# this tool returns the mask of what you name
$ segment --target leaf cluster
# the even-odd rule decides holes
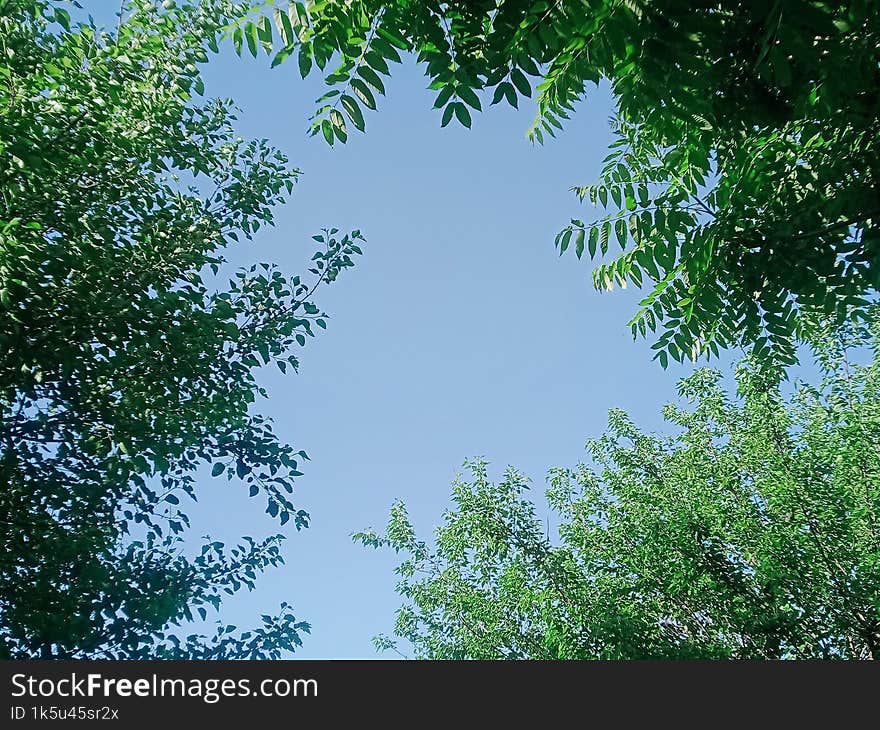
[[[210,640],[195,634],[182,640],[181,627],[241,588],[253,589],[258,573],[281,562],[281,535],[227,546],[208,537],[200,554],[188,555],[182,541],[191,524],[184,504],[197,498],[196,482],[203,470],[243,485],[281,525],[308,526],[308,515],[292,503],[293,486],[306,453],[280,441],[254,404],[267,394],[255,378],[260,367],[274,363],[283,371],[297,365],[296,352],[327,320],[312,298],[318,287],[337,278],[360,252],[361,236],[330,229],[320,233],[309,273],[291,277],[264,263],[230,273],[222,249],[252,238],[274,221],[273,209],[289,196],[299,173],[265,140],[243,140],[234,131],[235,109],[228,100],[204,98],[200,69],[241,7],[218,0],[156,4],[142,0],[130,2],[115,29],[73,19],[63,3],[14,0],[3,4],[0,16],[0,458],[0,655],[7,657],[275,657],[299,644],[309,625],[295,619],[288,606],[253,632],[237,633],[226,627]]]
[[[248,46],[256,55],[260,39],[276,64],[295,54],[304,76],[317,66],[330,88],[321,98],[311,126],[329,142],[346,141],[349,125],[364,130],[364,109],[374,109],[393,65],[409,52],[424,66],[444,126],[454,120],[470,128],[473,112],[504,101],[513,106],[534,94],[538,113],[528,135],[538,143],[558,133],[590,86],[608,79],[617,102],[616,139],[597,184],[576,189],[581,197],[607,210],[590,224],[575,219],[556,236],[557,248],[602,259],[615,239],[623,250],[595,270],[594,281],[601,290],[631,283],[648,291],[630,325],[634,336],[652,336],[661,364],[717,354],[722,348],[745,347],[777,375],[794,362],[797,343],[805,339],[816,320],[832,314],[838,321],[861,316],[880,279],[877,221],[880,211],[878,132],[880,45],[880,12],[870,0],[702,0],[695,2],[624,0],[523,0],[424,2],[364,0],[321,0],[275,8],[277,34],[267,16],[244,16],[236,33],[256,40]]]
[[[877,314],[870,327],[828,327],[813,349],[824,376],[819,384],[800,383],[786,396],[750,359],[736,371],[737,394],[726,393],[718,371],[701,370],[679,383],[682,402],[663,409],[671,434],[646,433],[620,410],[610,412],[608,431],[588,445],[590,462],[549,472],[547,496],[555,530],[549,531],[529,494],[529,479],[512,468],[494,483],[483,460],[467,464],[468,474],[453,485],[452,503],[432,541],[420,540],[403,504],[394,505],[386,531],[356,534],[356,541],[400,552],[398,591],[402,600],[392,637],[378,637],[379,648],[411,647],[418,658],[441,659],[818,659],[880,658],[880,391]]]

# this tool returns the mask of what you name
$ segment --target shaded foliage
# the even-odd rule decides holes
[[[749,362],[737,369],[738,396],[727,395],[715,370],[700,370],[680,382],[680,393],[690,406],[668,405],[663,413],[676,435],[662,436],[643,432],[621,411],[611,411],[607,433],[588,445],[592,463],[550,471],[547,498],[559,532],[552,540],[528,495],[529,479],[510,468],[499,483],[491,482],[485,461],[469,463],[469,477],[453,484],[452,504],[432,543],[419,539],[403,504],[396,503],[385,533],[366,532],[354,537],[367,545],[389,547],[401,554],[398,590],[403,600],[393,632],[420,657],[433,659],[880,658],[880,357],[877,319],[870,328],[828,329],[814,349],[824,377],[818,386],[800,382],[787,397]],[[378,648],[396,648],[396,639],[380,635]],[[868,349],[873,357],[865,365],[851,363]]]
[[[297,367],[294,350],[327,323],[311,298],[317,286],[334,280],[359,252],[360,234],[321,233],[309,275],[287,277],[270,265],[254,265],[227,278],[222,249],[273,224],[273,208],[291,192],[298,172],[264,140],[243,141],[234,131],[235,111],[229,100],[206,99],[199,69],[222,36],[224,25],[244,11],[239,5],[216,0],[156,4],[140,0],[129,3],[116,29],[71,20],[68,4],[36,0],[8,0],[0,3],[0,523],[0,655],[7,657],[216,658],[275,657],[298,646],[309,625],[296,619],[287,605],[249,633],[222,624],[214,637],[182,636],[181,624],[202,617],[226,595],[253,586],[258,573],[281,562],[281,534],[228,547],[209,538],[192,554],[182,543],[190,523],[182,502],[195,499],[199,469],[241,483],[281,525],[308,526],[308,515],[292,503],[293,483],[307,454],[281,442],[252,404],[266,394],[254,377],[259,366]]]

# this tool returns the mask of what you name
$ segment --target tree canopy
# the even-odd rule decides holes
[[[292,58],[303,76],[319,68],[330,88],[319,100],[310,128],[332,144],[365,127],[365,110],[375,109],[394,65],[409,53],[424,65],[444,126],[455,120],[470,128],[473,112],[503,101],[517,107],[521,98],[536,95],[537,115],[528,135],[539,143],[561,129],[590,85],[609,80],[617,103],[614,143],[596,184],[574,188],[579,196],[601,210],[593,222],[574,219],[555,238],[559,250],[604,259],[594,272],[594,285],[603,290],[632,284],[648,291],[630,325],[634,336],[653,336],[660,364],[713,355],[732,346],[748,346],[765,368],[776,371],[794,362],[797,343],[808,337],[816,320],[832,314],[839,322],[862,315],[880,280],[877,221],[880,210],[878,134],[880,71],[880,12],[871,0],[701,0],[694,2],[631,0],[519,0],[435,1],[327,0],[287,3],[279,1],[261,15],[248,15],[231,30],[236,46],[257,55],[261,47],[273,54],[273,66]]]
[[[630,324],[634,336],[651,337],[661,366],[742,346],[751,352],[736,373],[737,394],[726,393],[720,373],[703,369],[680,383],[681,404],[664,409],[672,436],[644,433],[622,411],[611,412],[607,434],[589,444],[591,462],[550,473],[547,496],[559,535],[543,524],[524,475],[511,468],[494,484],[484,461],[471,462],[433,543],[419,539],[402,503],[395,504],[387,531],[357,534],[361,542],[402,552],[396,634],[427,658],[880,658],[880,423],[879,280],[880,9],[871,0],[699,0],[689,3],[640,0],[265,0],[127,0],[113,26],[103,28],[64,0],[0,0],[0,658],[275,658],[298,647],[309,628],[286,603],[251,631],[219,623],[212,637],[190,627],[281,559],[281,533],[228,545],[208,537],[194,544],[186,502],[199,497],[198,480],[221,479],[240,485],[282,527],[305,528],[310,517],[292,501],[305,452],[281,441],[258,408],[260,367],[296,370],[298,351],[327,321],[314,296],[361,255],[361,232],[321,231],[307,273],[290,277],[268,263],[232,270],[223,249],[256,237],[291,193],[299,173],[268,141],[237,136],[233,101],[206,98],[200,68],[222,43],[326,79],[309,130],[332,145],[365,128],[367,111],[377,109],[395,65],[410,55],[425,67],[441,125],[472,126],[474,111],[535,96],[536,117],[527,135],[539,144],[562,129],[592,85],[608,82],[616,100],[613,142],[595,184],[573,188],[596,219],[569,221],[554,239],[559,251],[602,261],[593,273],[597,288],[643,287],[646,294]],[[779,377],[808,341],[825,379],[782,390]]]
[[[559,537],[550,534],[528,494],[529,479],[511,467],[500,482],[491,481],[485,461],[468,463],[469,475],[453,485],[452,503],[431,543],[419,538],[402,502],[395,504],[387,530],[358,534],[356,540],[401,552],[398,590],[403,600],[393,632],[420,657],[433,659],[880,658],[880,349],[880,325],[875,317],[870,328],[828,329],[814,351],[824,377],[819,384],[800,383],[786,396],[750,362],[736,371],[737,395],[725,392],[719,372],[703,368],[679,383],[686,404],[667,405],[662,411],[673,435],[647,434],[620,411],[610,412],[608,432],[588,444],[591,462],[549,473],[547,498]],[[395,648],[394,638],[379,636],[378,647]]]
[[[204,658],[271,658],[296,647],[309,627],[286,605],[251,632],[220,624],[215,636],[183,635],[182,623],[201,618],[227,594],[253,586],[258,573],[281,561],[281,534],[228,546],[209,538],[199,547],[182,540],[190,525],[183,502],[197,499],[196,476],[238,481],[281,525],[308,526],[308,515],[292,503],[293,483],[307,454],[279,441],[269,420],[254,409],[256,399],[267,395],[254,376],[260,366],[297,367],[295,350],[327,322],[313,300],[314,290],[353,264],[361,236],[330,229],[319,235],[309,274],[288,277],[268,264],[233,272],[223,259],[223,247],[252,237],[274,221],[273,210],[291,192],[298,173],[266,140],[244,140],[234,132],[235,110],[230,100],[205,98],[199,67],[221,38],[224,25],[244,11],[221,0],[156,4],[143,0],[130,2],[115,29],[73,20],[64,4],[42,0],[7,0],[0,3],[0,469],[0,647],[1,657]]]

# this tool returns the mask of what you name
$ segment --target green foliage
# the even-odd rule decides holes
[[[142,0],[130,2],[118,26],[110,31],[72,20],[62,2],[8,0],[0,3],[0,486],[0,657],[271,658],[297,647],[309,625],[296,619],[287,604],[252,632],[221,625],[215,637],[182,636],[181,625],[219,607],[222,596],[253,586],[258,573],[281,562],[279,535],[229,546],[209,538],[193,556],[181,546],[190,523],[182,502],[196,499],[196,474],[240,482],[281,525],[307,526],[309,516],[292,503],[293,483],[307,454],[281,442],[252,404],[265,393],[254,378],[259,366],[297,367],[296,350],[326,322],[311,297],[318,285],[334,280],[359,252],[360,233],[341,235],[333,228],[316,237],[319,246],[307,278],[287,277],[270,265],[255,265],[227,276],[221,249],[273,224],[273,208],[290,194],[298,173],[265,140],[243,141],[233,131],[234,111],[229,101],[204,99],[199,69],[241,7],[219,0],[155,4]]]
[[[740,345],[749,347],[766,369],[778,370],[794,362],[796,342],[808,336],[815,319],[832,314],[839,321],[865,314],[865,298],[880,282],[878,111],[880,107],[880,10],[871,0],[700,0],[686,3],[669,0],[492,0],[436,2],[322,0],[275,10],[276,28],[249,15],[240,21],[237,37],[250,37],[258,31],[275,64],[295,55],[304,76],[317,66],[331,88],[321,98],[311,126],[331,143],[347,139],[347,123],[364,130],[363,106],[371,110],[401,52],[413,53],[425,67],[444,127],[454,119],[469,128],[474,110],[536,94],[538,112],[528,136],[539,143],[561,129],[590,84],[609,79],[618,104],[617,139],[597,184],[575,190],[609,212],[592,224],[574,220],[555,239],[562,252],[574,241],[577,256],[604,257],[615,241],[623,251],[595,271],[595,286],[605,290],[631,283],[649,290],[631,324],[634,337],[656,333],[656,355],[662,365]]]
[[[435,659],[846,658],[880,658],[880,347],[878,319],[872,329],[827,330],[814,349],[824,375],[821,385],[800,384],[786,397],[749,361],[737,369],[738,396],[726,395],[716,371],[700,370],[680,383],[680,394],[691,406],[668,405],[663,413],[676,435],[660,436],[643,432],[621,411],[611,411],[608,432],[588,445],[593,463],[550,472],[547,496],[559,537],[551,537],[527,494],[528,478],[510,468],[500,483],[491,482],[484,462],[469,463],[470,478],[453,484],[453,504],[431,544],[419,539],[402,503],[395,504],[386,532],[355,535],[365,545],[390,547],[405,556],[397,570],[403,603],[393,632],[413,647],[418,657]],[[867,349],[873,356],[865,366],[849,362],[855,352],[861,360]],[[379,648],[395,648],[394,638],[379,637]]]

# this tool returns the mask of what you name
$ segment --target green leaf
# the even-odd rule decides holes
[[[257,57],[258,41],[258,32],[256,24],[252,22],[248,22],[245,27],[245,38],[249,52],[255,58]]]
[[[371,110],[376,110],[376,102],[374,97],[368,86],[362,81],[360,79],[354,78],[350,82],[352,88],[364,105]]]
[[[506,82],[502,83],[500,88],[504,88],[504,92],[509,105],[516,109],[518,106],[518,98],[515,90],[512,84]]]
[[[452,96],[455,90],[454,84],[446,84],[440,91],[432,108],[438,109],[444,107]]]
[[[611,232],[611,221],[605,220],[602,224],[599,236],[600,249],[603,255],[607,253],[609,240]]]
[[[341,113],[338,110],[332,109],[329,115],[330,122],[333,127],[335,135],[341,142],[345,143],[347,139],[347,133],[344,119]]]
[[[297,39],[291,24],[288,14],[277,8],[273,11],[274,19],[279,32],[285,45],[292,45]]]
[[[446,106],[443,113],[441,123],[441,127],[446,127],[452,119],[454,112],[454,103]]]
[[[395,30],[388,28],[381,24],[377,29],[377,34],[402,51],[407,51],[411,49],[406,39]]]
[[[385,95],[385,88],[380,76],[371,68],[367,66],[359,66],[356,72],[381,95]]]
[[[395,63],[401,63],[401,57],[395,49],[393,45],[388,43],[383,37],[379,36],[372,39],[371,48],[376,50],[386,59]]]
[[[472,89],[466,86],[458,86],[456,90],[459,97],[466,103],[476,110],[481,110],[481,104],[479,99]],[[470,126],[470,124],[465,124],[465,126]]]
[[[312,64],[312,53],[310,45],[304,44],[299,48],[298,59],[298,65],[300,74],[303,79],[309,74]]]
[[[376,71],[385,75],[389,75],[389,68],[385,59],[377,52],[367,52],[364,56],[364,60],[369,67]]]
[[[615,231],[616,237],[621,249],[624,249],[628,240],[627,225],[625,219],[618,219],[615,223]]]
[[[531,97],[531,87],[527,78],[519,69],[513,69],[511,72],[511,80],[521,94],[526,97]]]
[[[54,8],[54,18],[55,22],[59,23],[65,31],[70,32],[71,26],[71,18],[69,12],[61,8]]]
[[[359,131],[363,132],[365,127],[363,115],[356,101],[350,96],[344,94],[341,98],[341,103],[350,120]]]
[[[269,49],[270,51],[273,40],[273,35],[271,23],[268,16],[264,16],[257,31],[260,40],[268,52]]]
[[[619,186],[615,185],[610,188],[611,196],[616,206],[619,208],[621,207],[622,199],[621,191]]]
[[[321,122],[320,127],[323,135],[327,143],[332,146],[334,142],[334,131],[332,125],[329,120],[326,119]]]
[[[573,229],[567,227],[562,233],[559,239],[559,243],[560,255],[564,254],[568,247],[573,233]]]

